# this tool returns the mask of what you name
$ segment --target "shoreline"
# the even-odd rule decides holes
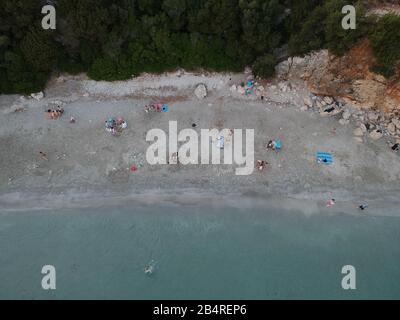
[[[13,212],[29,212],[34,213],[40,211],[57,210],[61,209],[72,210],[78,210],[88,208],[92,208],[139,207],[155,206],[160,207],[172,207],[177,206],[191,208],[196,207],[217,207],[238,209],[245,210],[268,209],[298,212],[306,216],[319,215],[344,214],[356,216],[381,217],[400,217],[400,211],[396,208],[400,207],[400,200],[397,200],[397,191],[383,197],[372,193],[368,194],[351,195],[344,190],[332,190],[330,194],[325,193],[315,194],[294,194],[290,195],[258,193],[252,191],[232,193],[214,193],[204,190],[181,190],[175,189],[168,192],[156,190],[145,190],[140,193],[133,193],[116,191],[106,193],[92,192],[80,193],[70,190],[59,193],[25,193],[17,192],[0,195],[0,214],[5,214]],[[338,199],[336,205],[332,208],[326,208],[326,198],[333,194]],[[361,211],[356,207],[361,203],[368,203],[369,207],[367,211]]]

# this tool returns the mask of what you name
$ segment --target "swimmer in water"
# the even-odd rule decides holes
[[[145,274],[150,275],[154,272],[154,269],[155,263],[153,259],[144,269]]]
[[[336,200],[334,199],[332,199],[328,201],[326,205],[326,207],[328,207],[329,208],[334,206],[336,202]]]
[[[152,274],[153,270],[154,269],[150,266],[146,266],[144,270],[145,273],[148,274]]]

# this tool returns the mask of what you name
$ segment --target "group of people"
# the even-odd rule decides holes
[[[269,150],[280,150],[281,148],[281,144],[280,140],[271,140],[267,143],[266,148]]]
[[[109,119],[105,121],[105,126],[107,131],[111,133],[112,135],[116,135],[120,133],[123,129],[127,128],[127,123],[122,117],[116,119],[112,118],[109,118]]]
[[[144,109],[146,113],[149,113],[150,111],[155,112],[167,112],[168,110],[168,105],[160,103],[153,103],[155,104],[146,105]]]
[[[246,84],[245,94],[246,96],[251,94],[254,86],[254,81],[253,79],[249,79],[246,83]]]
[[[62,107],[58,106],[57,107],[56,109],[49,109],[46,111],[46,115],[48,119],[57,119],[62,116],[63,112],[64,114],[64,109]]]
[[[270,140],[266,145],[266,149],[269,150],[273,150],[277,151],[281,149],[281,141],[279,140]],[[259,171],[263,171],[266,167],[268,164],[268,162],[264,160],[257,160],[257,162],[256,167],[257,167]]]
[[[327,201],[326,206],[326,207],[330,208],[334,206],[336,204],[336,200],[335,199],[331,199]],[[357,206],[358,209],[362,211],[363,211],[368,208],[368,204],[364,203],[365,204],[361,204]]]

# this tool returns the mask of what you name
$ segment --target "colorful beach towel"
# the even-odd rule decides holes
[[[333,163],[333,159],[332,154],[324,152],[317,152],[316,157],[317,163],[320,163],[329,165]]]

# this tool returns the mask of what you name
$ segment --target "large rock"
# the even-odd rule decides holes
[[[361,132],[366,133],[368,131],[366,125],[364,123],[360,123],[359,128],[363,131]]]
[[[285,93],[288,91],[288,86],[285,82],[282,82],[278,83],[278,85],[281,91]]]
[[[299,109],[304,112],[307,111],[308,111],[309,107],[306,105],[303,106]]]
[[[387,128],[388,128],[388,130],[391,135],[395,135],[396,133],[396,127],[394,123],[390,123]]]
[[[369,112],[371,113],[368,113],[368,117],[370,121],[378,121],[379,117],[379,114],[373,112]]]
[[[308,107],[312,107],[313,105],[312,99],[311,98],[307,96],[307,97],[304,98],[304,105]]]
[[[377,130],[374,130],[369,134],[371,139],[374,140],[378,140],[383,137],[383,135],[381,131]]]
[[[360,128],[356,128],[353,133],[354,136],[358,137],[362,137],[364,134],[363,130]]]
[[[397,127],[395,128],[399,128],[400,130],[400,120],[395,118],[393,120],[392,118],[392,123]]]
[[[347,111],[344,111],[342,116],[344,120],[349,120],[351,116],[351,113],[350,112],[346,110]]]
[[[42,91],[37,93],[33,93],[32,92],[31,97],[39,101],[40,100],[44,98],[44,94]]]
[[[205,85],[203,84],[199,84],[196,88],[194,94],[195,92],[196,97],[201,100],[205,98],[207,95],[207,89]]]
[[[334,100],[330,97],[326,96],[326,98],[325,96],[323,100],[326,104],[330,105],[333,104]]]

